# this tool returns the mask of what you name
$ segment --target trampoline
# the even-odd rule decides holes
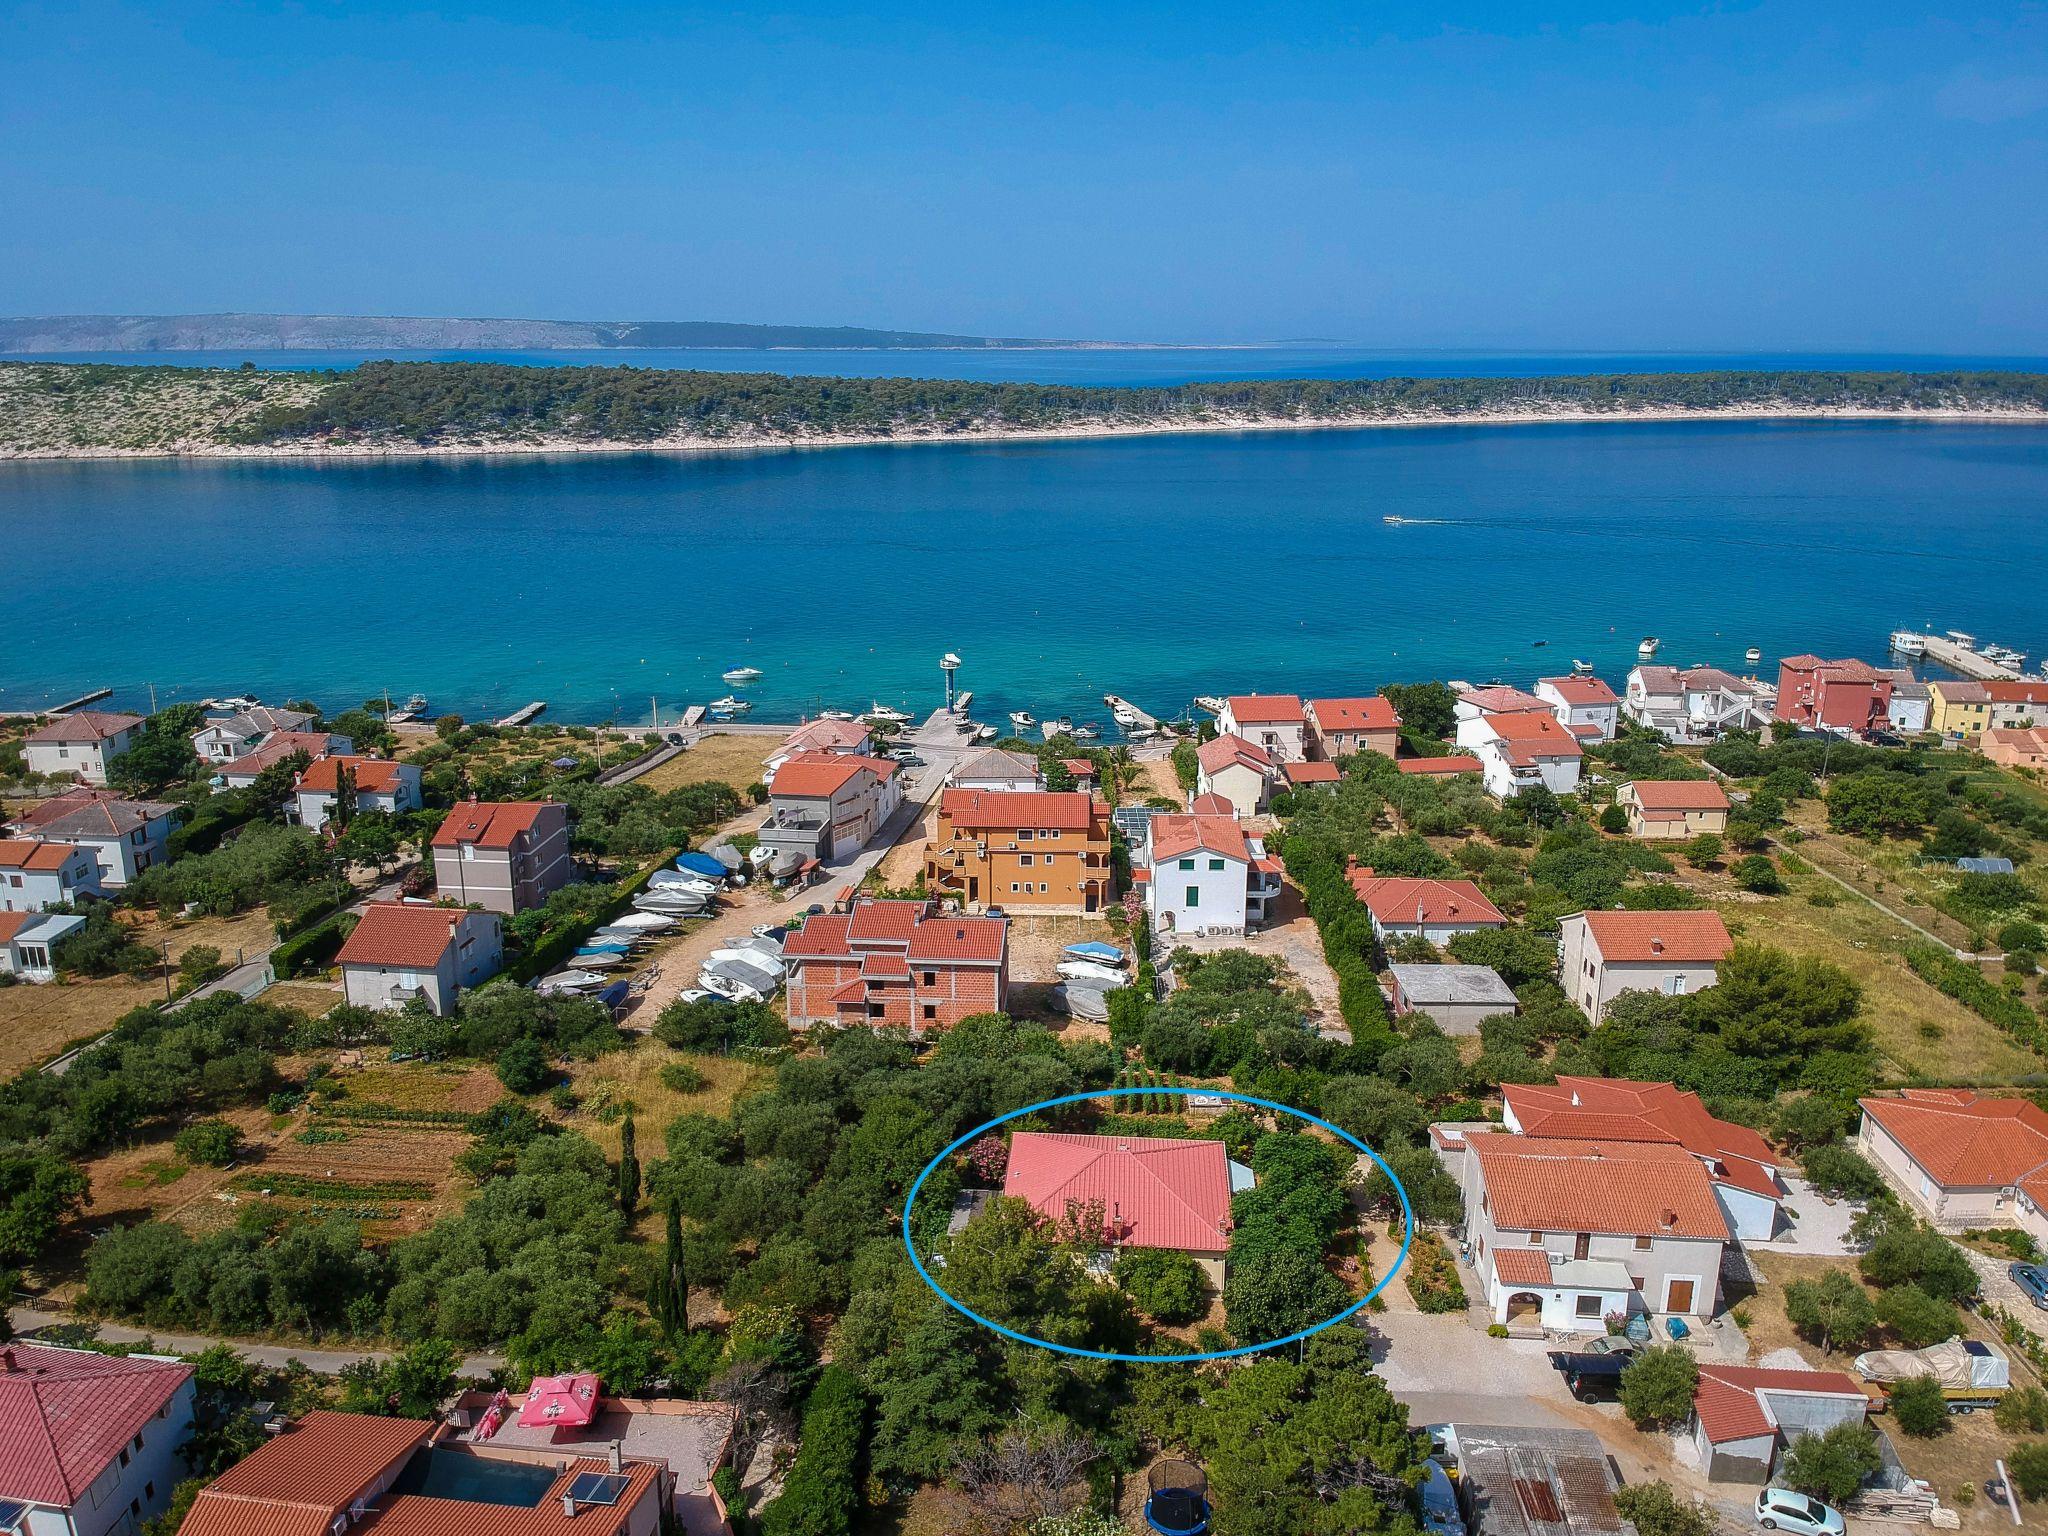
[[[1199,1468],[1185,1461],[1167,1461],[1155,1465],[1148,1473],[1148,1496],[1145,1507],[1145,1518],[1148,1528],[1165,1536],[1199,1536],[1208,1530],[1210,1510],[1206,1495],[1206,1480]]]

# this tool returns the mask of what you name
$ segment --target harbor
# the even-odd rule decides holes
[[[1897,629],[1889,638],[1890,649],[1896,654],[1911,659],[1923,659],[1965,678],[1981,681],[2016,681],[2024,677],[2025,654],[1989,642],[1979,648],[1975,636],[1963,631],[1950,630],[1940,634]],[[2048,675],[2048,665],[2044,665],[2044,675]]]

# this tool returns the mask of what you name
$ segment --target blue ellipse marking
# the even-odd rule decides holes
[[[1016,1341],[1069,1356],[1144,1364],[1191,1363],[1256,1354],[1300,1341],[1344,1321],[1361,1310],[1388,1285],[1406,1261],[1412,1240],[1415,1216],[1405,1187],[1380,1155],[1360,1139],[1326,1121],[1286,1104],[1213,1088],[1180,1086],[1115,1088],[1067,1095],[1012,1110],[956,1138],[927,1164],[909,1189],[902,1225],[904,1247],[920,1277],[935,1294],[973,1322]],[[1138,1354],[1083,1349],[1047,1341],[1003,1326],[978,1314],[950,1295],[926,1269],[911,1235],[911,1215],[924,1181],[953,1153],[977,1137],[1009,1121],[1043,1109],[1101,1098],[1200,1094],[1277,1111],[1321,1127],[1368,1156],[1387,1175],[1399,1199],[1404,1217],[1402,1243],[1392,1266],[1365,1295],[1329,1319],[1273,1340],[1221,1350],[1175,1355]]]

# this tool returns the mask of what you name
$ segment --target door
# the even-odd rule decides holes
[[[1590,1258],[1590,1233],[1580,1233],[1576,1235],[1574,1250],[1574,1259],[1582,1261]]]
[[[1692,1279],[1672,1279],[1668,1285],[1665,1311],[1675,1314],[1690,1314],[1693,1310],[1695,1283]]]

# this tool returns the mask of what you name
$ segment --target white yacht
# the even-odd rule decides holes
[[[872,701],[870,708],[861,718],[867,721],[900,724],[908,723],[912,718],[908,713]]]
[[[1745,663],[1752,668],[1756,667],[1761,661],[1762,653],[1760,648],[1752,646],[1745,651]]]
[[[1656,637],[1645,637],[1638,645],[1638,657],[1640,661],[1648,661],[1652,659],[1660,647],[1660,640]]]
[[[1075,727],[1071,717],[1062,716],[1054,720],[1043,722],[1041,728],[1044,739],[1049,740],[1061,734],[1072,734]]]
[[[997,740],[1000,734],[997,728],[992,725],[979,725],[974,732],[974,740],[984,742]]]
[[[1920,657],[1926,654],[1928,636],[1924,633],[1903,629],[1892,631],[1889,640],[1889,647],[1892,652],[1907,657]]]
[[[1037,723],[1035,717],[1027,710],[1020,709],[1010,713],[1009,719],[1013,727],[1020,731],[1027,730],[1032,726]]]
[[[721,673],[722,679],[730,683],[744,683],[756,681],[765,676],[761,669],[750,666],[737,666]]]
[[[710,710],[737,713],[749,711],[753,707],[750,702],[733,695],[729,695],[714,702],[709,706]]]
[[[1593,664],[1585,660],[1575,658],[1572,663],[1572,675],[1580,677],[1592,676],[1594,672]]]

